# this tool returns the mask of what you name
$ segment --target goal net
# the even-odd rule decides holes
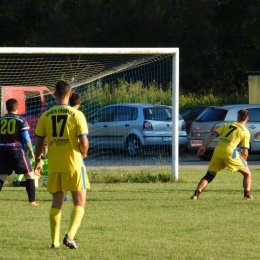
[[[179,70],[179,56],[178,48],[70,48],[0,48],[0,75],[1,117],[5,112],[5,101],[11,97],[17,99],[20,106],[18,113],[25,115],[31,127],[30,134],[33,140],[35,126],[40,115],[43,111],[55,104],[52,94],[57,81],[61,79],[69,81],[75,91],[79,92],[82,96],[82,102],[79,109],[85,114],[87,122],[90,118],[89,127],[90,150],[86,162],[86,166],[132,166],[150,166],[167,165],[171,167],[173,179],[178,180],[178,168],[179,146],[178,134],[179,116],[178,112],[179,106],[179,88],[178,84]],[[106,120],[103,116],[116,111],[109,108],[100,114],[102,125],[97,126],[95,112],[110,105],[130,104],[134,105],[144,103],[172,106],[172,115],[168,124],[169,128],[159,131],[171,131],[171,138],[165,138],[165,147],[159,146],[155,141],[154,145],[145,146],[140,138],[142,138],[143,124],[139,119],[137,113],[134,118],[121,118],[123,113],[129,115],[139,108],[118,108],[117,116]],[[142,148],[137,155],[129,153],[138,143]],[[130,138],[126,139],[131,132],[131,136],[136,135],[137,139]],[[126,130],[127,126],[132,127],[131,131]],[[128,153],[125,147],[128,143]],[[163,140],[164,132],[161,138]]]

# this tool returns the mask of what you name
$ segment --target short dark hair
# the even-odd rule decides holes
[[[10,98],[12,99],[8,99],[6,102],[6,108],[8,112],[13,112],[17,110],[18,108],[18,101],[16,99]]]
[[[69,102],[72,107],[80,104],[82,99],[82,98],[81,94],[77,92],[73,92],[69,100]]]
[[[248,114],[248,110],[244,109],[242,109],[238,111],[238,116],[241,121],[245,121],[248,117],[249,113]]]
[[[67,93],[71,91],[71,84],[70,86],[69,82],[62,80],[61,80],[57,82],[55,88],[55,89],[57,96],[61,97],[59,98],[63,98],[65,97]]]

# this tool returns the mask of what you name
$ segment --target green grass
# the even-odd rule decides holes
[[[179,174],[180,178],[178,182],[134,183],[92,183],[88,195],[87,205],[82,223],[76,237],[79,250],[73,250],[63,247],[58,250],[50,250],[51,244],[48,215],[51,202],[51,196],[44,187],[37,188],[37,199],[40,203],[40,207],[31,207],[27,205],[27,195],[24,188],[17,188],[5,186],[0,194],[1,201],[0,228],[1,232],[0,239],[0,259],[88,259],[92,260],[115,259],[137,260],[146,259],[171,259],[259,259],[259,227],[260,170],[252,170],[253,178],[252,194],[256,199],[252,201],[243,201],[242,175],[238,173],[231,173],[226,170],[221,172],[201,195],[200,200],[194,201],[188,199],[193,193],[200,178],[204,175],[205,171],[191,171],[183,170]],[[72,203],[64,202],[62,213],[61,234],[61,241],[67,230]]]

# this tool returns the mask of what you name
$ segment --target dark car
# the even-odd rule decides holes
[[[190,132],[190,128],[191,124],[195,121],[195,119],[207,108],[212,106],[206,105],[193,105],[195,106],[190,106],[183,108],[179,111],[179,113],[183,118],[185,120],[186,126],[186,131],[188,135]]]

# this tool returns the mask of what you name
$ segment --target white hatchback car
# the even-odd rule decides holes
[[[114,149],[126,151],[128,155],[133,156],[141,155],[144,150],[158,150],[163,149],[170,153],[172,150],[172,107],[164,105],[143,104],[137,103],[129,103],[125,104],[119,104],[111,105],[101,108],[88,118],[89,137],[90,147],[91,150],[96,149],[103,150]],[[186,125],[181,115],[179,118],[179,154],[183,153],[186,148],[187,140]]]

